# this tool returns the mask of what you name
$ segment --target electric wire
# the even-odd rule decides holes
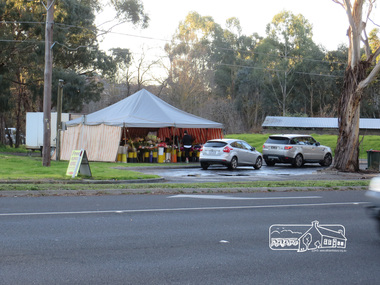
[[[316,59],[293,57],[276,54],[267,53],[263,53],[255,51],[242,50],[230,48],[219,47],[215,47],[215,50],[221,50],[237,52],[255,55],[253,54],[264,55],[269,56],[275,58],[277,57],[291,59],[295,59],[305,61],[325,63],[332,64],[343,64],[343,62],[335,61],[331,61]],[[211,62],[211,64],[215,65],[232,67],[252,69],[257,69],[275,72],[285,72],[285,70],[273,69],[269,68],[249,66],[245,65],[231,64]],[[169,43],[174,41],[171,40],[163,39],[145,36],[125,33],[115,32],[110,31],[109,34],[145,39],[165,42]],[[81,48],[92,48],[95,46],[88,46],[82,45],[74,47],[70,47],[57,41],[55,41],[52,46],[52,47],[57,44],[65,48],[70,51],[76,51]],[[335,78],[344,76],[331,75],[306,72],[293,71],[293,73],[298,74],[316,76],[329,77],[333,77]],[[77,28],[84,29],[90,32],[96,33],[95,31],[88,28],[74,25],[70,25],[61,23],[55,23],[56,26],[66,28]],[[0,23],[13,24],[45,24],[45,22],[21,21],[1,21]],[[10,40],[0,39],[0,42],[32,43],[44,43],[44,41],[17,40]],[[97,30],[101,32],[107,31],[102,29]]]

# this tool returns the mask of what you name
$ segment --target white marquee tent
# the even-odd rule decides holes
[[[149,131],[157,131],[158,137],[163,140],[168,137],[175,136],[181,137],[185,129],[199,142],[204,142],[210,139],[223,137],[222,131],[223,125],[185,112],[172,106],[151,93],[144,89],[114,104],[95,112],[70,121],[66,122],[67,130],[62,133],[61,148],[61,160],[69,160],[72,150],[79,149],[86,149],[89,160],[94,161],[116,161],[118,147],[124,135],[128,133],[128,136],[140,136],[144,137]]]

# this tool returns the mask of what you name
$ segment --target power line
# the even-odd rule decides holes
[[[269,71],[280,72],[286,72],[283,70],[265,68],[261,68],[243,65],[211,62],[212,64],[217,65],[233,67],[253,69],[257,69]],[[237,52],[255,54],[267,55],[273,57],[278,57],[285,58],[285,56],[267,53],[262,53],[254,51],[249,51],[230,48],[216,47],[217,49]],[[114,32],[108,32],[112,34],[133,37],[146,39],[151,40],[155,40],[167,42],[171,42],[170,40],[162,39],[157,38],[131,34]],[[51,48],[56,44],[61,46],[71,51],[75,51],[81,48],[93,48],[90,46],[84,46],[70,47],[57,41],[52,44]],[[294,73],[299,74],[317,76],[338,78],[343,76],[328,75],[324,74],[312,73],[300,72],[294,71]],[[10,40],[1,40],[0,38],[0,42],[22,42],[31,43],[44,42],[44,41]],[[319,62],[326,63],[336,63],[338,64],[342,62],[329,62],[324,60],[320,60],[312,59],[302,58],[303,61]],[[92,32],[94,32],[88,29],[89,28],[72,25],[54,23],[58,25],[71,28],[77,28],[86,29]],[[45,23],[43,22],[24,22],[6,21],[2,21],[8,23]],[[287,56],[287,58],[292,59],[301,59],[298,57],[291,57]]]
[[[23,43],[45,43],[45,41],[29,40],[12,40],[0,39],[0,42],[8,42]]]
[[[67,50],[72,51],[76,51],[81,48],[95,48],[92,46],[87,46],[81,45],[74,48],[70,47],[68,47],[68,46],[57,41],[56,41],[52,44],[51,48],[53,48],[55,44],[59,45],[66,48]]]
[[[222,66],[234,67],[251,69],[255,69],[268,71],[281,72],[285,72],[285,70],[274,69],[257,67],[250,66],[246,65],[232,64],[223,63],[211,62],[211,64]],[[339,78],[344,76],[327,75],[325,74],[312,73],[300,72],[294,71],[294,73],[299,74],[316,76],[329,77]],[[93,48],[90,46],[80,46],[73,48],[67,46],[56,41],[52,44],[51,48],[56,44],[62,46],[67,49],[71,51],[75,51],[79,49],[80,48]],[[34,43],[39,42],[43,43],[45,41],[31,41],[11,40],[1,40],[0,38],[0,42],[25,42]],[[188,61],[186,60],[180,60],[183,61]]]
[[[370,18],[368,18],[375,26],[380,27],[380,25],[376,23]]]
[[[251,69],[264,70],[266,71],[279,72],[283,73],[287,71],[284,70],[275,69],[263,67],[258,67],[242,65],[236,65],[221,63],[215,63],[215,62],[211,64],[226,66],[233,67],[237,67]],[[330,75],[314,73],[310,73],[297,71],[295,71],[292,73],[303,75],[308,75],[325,77],[342,78],[343,76]]]
[[[99,29],[98,31],[116,35],[125,36],[144,39],[151,40],[160,41],[169,43],[172,41],[170,40],[152,37],[137,35],[125,33],[114,32],[102,29]],[[216,47],[216,50],[224,50],[237,52],[244,53],[249,53],[253,55],[256,54],[267,55],[273,57],[279,57],[284,58],[285,56],[277,54],[263,53],[258,52],[254,51],[241,50],[237,49],[220,47]],[[330,62],[327,61],[322,59],[317,59],[303,58],[304,61],[317,62],[333,64],[345,64],[345,62],[336,61]],[[71,25],[60,23],[55,23],[55,25],[60,26],[71,28],[76,28],[85,29],[91,32],[95,33],[94,31],[86,27],[77,26],[75,25]],[[6,21],[2,21],[5,23],[44,23],[42,22],[26,22]],[[287,56],[287,58],[292,59],[299,59],[299,57],[291,57]],[[63,45],[64,47],[64,44],[60,44]]]
[[[1,21],[0,23],[11,24],[45,24],[45,22],[41,22],[29,21]]]

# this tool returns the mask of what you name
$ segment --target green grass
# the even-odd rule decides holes
[[[360,140],[364,139],[363,140],[360,146],[360,153],[359,158],[363,159],[367,159],[367,150],[380,150],[380,136],[372,135],[367,136],[360,136]],[[262,152],[262,147],[269,135],[270,134],[230,134],[225,136],[228,138],[237,138],[242,139],[246,141],[253,146],[257,148],[258,151]],[[334,156],[335,155],[335,151],[337,140],[337,135],[325,135],[311,134],[315,139],[323,145],[329,146],[332,150]]]
[[[6,145],[0,144],[0,152],[9,152],[22,153],[26,153],[29,151],[27,150],[25,145],[22,145],[18,148],[11,147],[8,145]]]
[[[67,180],[72,179],[71,176],[66,176],[66,172],[68,165],[68,161],[51,161],[51,167],[43,167],[41,157],[17,156],[9,154],[0,154],[0,180],[11,180],[26,179],[37,180],[62,179]],[[114,169],[121,164],[100,162],[90,162],[90,167],[92,174],[92,179],[97,180],[122,180],[141,179],[156,178],[159,176],[153,175],[148,175],[133,171],[122,169]],[[74,179],[78,179],[89,178],[84,176],[80,176]]]

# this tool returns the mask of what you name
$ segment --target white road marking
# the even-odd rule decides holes
[[[320,196],[307,196],[287,197],[289,196],[283,197],[238,197],[223,195],[194,195],[180,194],[178,195],[169,196],[166,198],[186,198],[201,199],[205,199],[226,200],[274,200],[281,199],[279,200],[288,199],[308,199],[323,198]]]
[[[60,215],[72,215],[95,214],[109,214],[134,213],[139,213],[160,212],[183,211],[191,211],[214,210],[225,210],[248,209],[271,208],[299,207],[305,207],[328,206],[336,206],[359,205],[368,204],[368,202],[343,202],[337,203],[333,202],[331,203],[326,203],[304,204],[295,204],[273,205],[267,205],[245,206],[216,207],[213,207],[176,208],[149,209],[119,210],[90,211],[82,211],[60,212],[36,212],[32,213],[28,212],[24,213],[0,213],[0,217],[7,216],[27,216]]]

